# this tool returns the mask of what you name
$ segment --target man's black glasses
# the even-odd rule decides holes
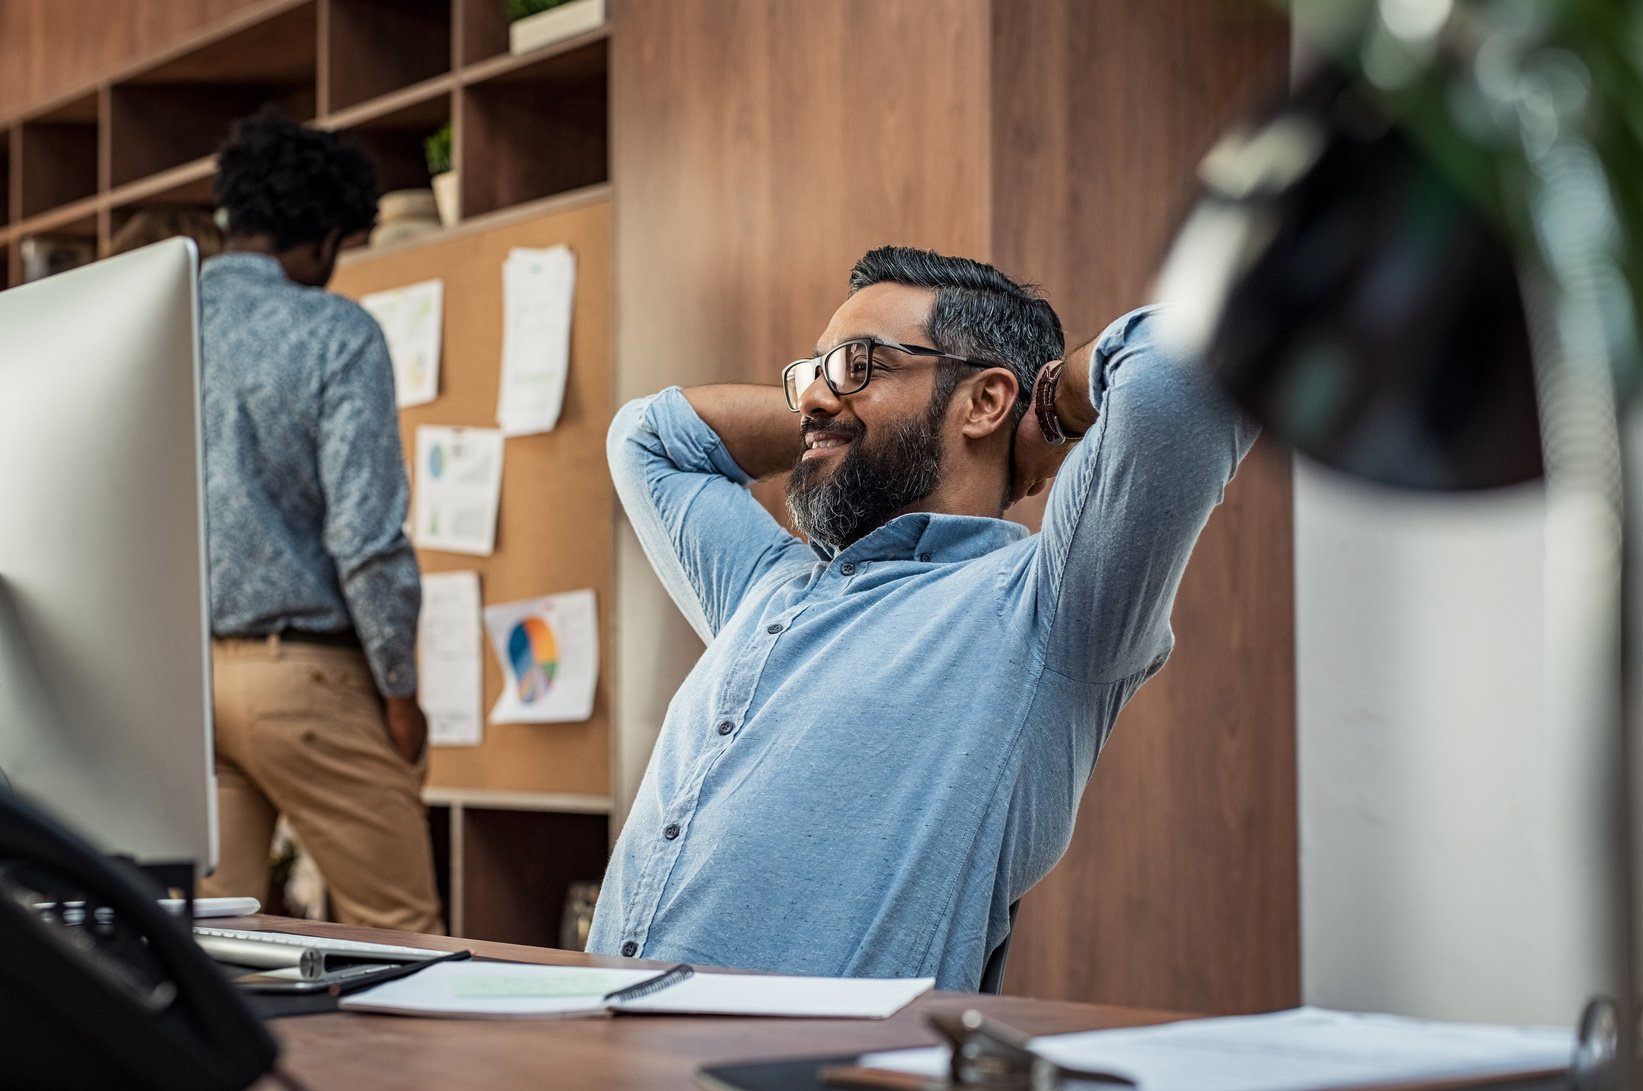
[[[792,412],[799,412],[801,395],[818,377],[824,379],[829,390],[838,397],[853,394],[863,389],[871,380],[875,363],[875,349],[887,349],[910,355],[945,359],[981,368],[999,367],[997,363],[964,357],[921,346],[907,345],[872,337],[845,340],[822,355],[793,361],[783,369],[783,385],[788,407]]]

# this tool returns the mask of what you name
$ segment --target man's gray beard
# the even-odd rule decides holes
[[[796,527],[807,537],[842,550],[890,520],[897,513],[933,493],[940,483],[941,451],[939,425],[945,409],[945,405],[890,425],[883,441],[870,451],[858,431],[832,473],[817,479],[823,468],[821,462],[800,460],[789,477],[786,494],[789,511]]]

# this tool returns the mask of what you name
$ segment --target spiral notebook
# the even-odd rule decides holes
[[[446,1018],[487,1018],[514,1019],[598,1016],[616,1013],[657,1013],[814,1018],[886,1018],[933,986],[933,979],[880,979],[799,977],[782,975],[699,973],[682,964],[665,971],[538,965],[472,960],[430,965],[418,973],[342,998],[340,1010]]]

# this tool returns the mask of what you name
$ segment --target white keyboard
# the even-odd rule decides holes
[[[313,950],[323,953],[367,958],[374,955],[399,961],[441,958],[449,952],[393,945],[295,934],[200,926],[196,925],[193,929],[195,937],[237,941]]]

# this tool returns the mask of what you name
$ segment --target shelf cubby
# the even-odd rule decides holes
[[[57,272],[80,263],[76,261],[65,264],[40,254],[40,248],[51,251],[60,249],[58,242],[76,244],[92,259],[96,258],[99,238],[99,199],[91,197],[22,222],[15,226],[12,244],[17,250],[16,270],[19,282],[29,278],[30,266],[44,265],[47,272]]]
[[[608,181],[608,31],[599,31],[551,49],[465,70],[460,113],[461,206],[464,218]]]
[[[110,131],[110,184],[116,188],[210,155],[227,136],[232,122],[270,104],[303,121],[315,116],[317,104],[317,18],[314,4],[303,4],[197,47],[117,82],[111,87]]]
[[[423,142],[451,118],[452,106],[449,79],[435,82],[418,94],[402,93],[385,100],[375,100],[373,108],[336,115],[324,120],[325,126],[337,129],[358,140],[377,167],[380,190],[384,192],[407,188],[426,188],[431,184]]]
[[[486,809],[469,806],[461,809],[461,827],[453,831],[460,840],[460,870],[452,879],[453,914],[464,936],[557,948],[565,900],[571,882],[600,880],[608,858],[609,820],[605,815]]]
[[[330,0],[325,13],[328,24],[320,38],[325,44],[326,101],[321,106],[327,114],[337,112],[449,73],[453,61],[451,0]]]
[[[452,808],[441,805],[429,805],[426,812],[437,892],[448,931],[455,935],[452,919],[452,899],[453,853],[454,848]]]
[[[471,65],[509,53],[509,24],[502,0],[457,0],[458,6],[456,16],[459,22],[460,53],[458,60],[461,65]]]
[[[17,218],[23,219],[94,196],[99,189],[98,144],[99,98],[94,91],[22,122],[18,129],[16,169],[19,179]]]
[[[213,203],[214,155],[206,155],[166,171],[151,175],[112,191],[109,196],[110,205],[117,213],[122,209],[158,205],[209,205]]]
[[[10,130],[0,129],[0,239],[4,239],[12,217],[11,191],[12,185],[12,158],[11,154],[13,134]],[[4,260],[0,258],[0,276],[4,276],[3,271]]]

